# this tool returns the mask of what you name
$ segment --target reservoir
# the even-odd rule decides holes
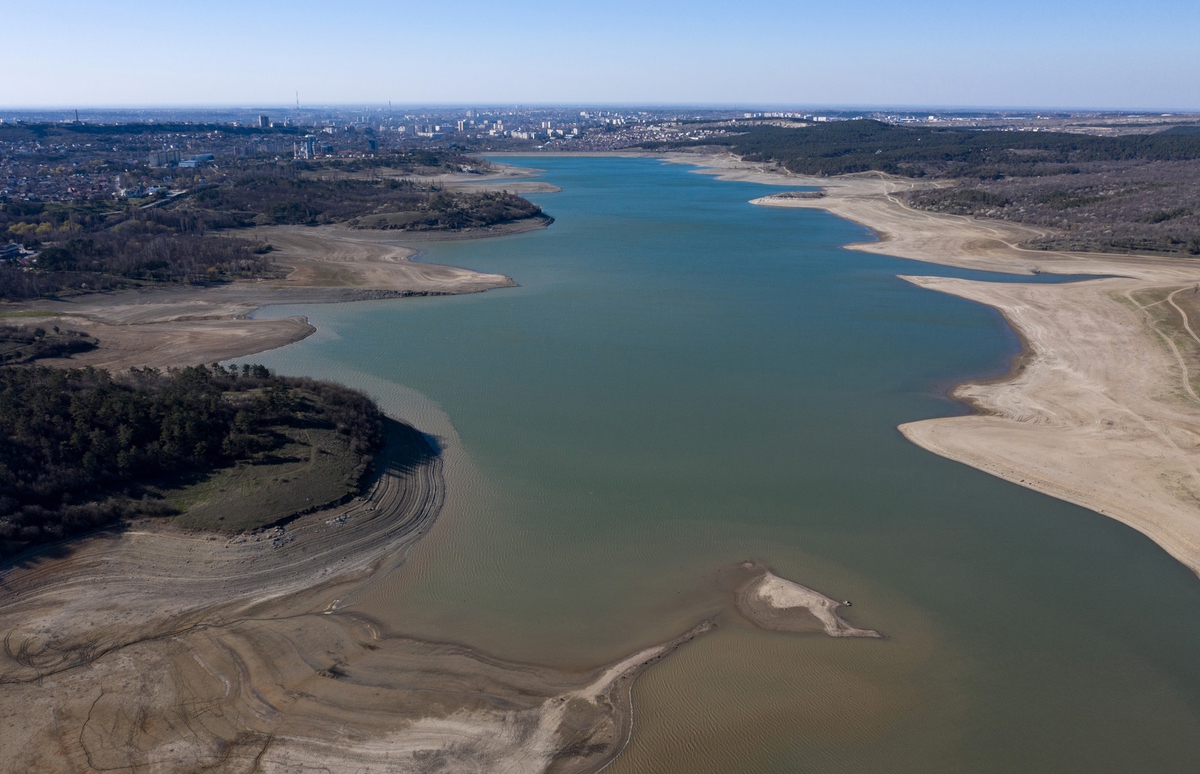
[[[390,412],[437,438],[445,453],[449,499],[439,521],[403,564],[344,602],[404,633],[469,644],[505,658],[588,670],[673,636],[714,615],[720,626],[649,669],[635,685],[631,744],[607,772],[1200,772],[1200,580],[1142,535],[1114,521],[931,454],[903,440],[898,423],[966,412],[944,395],[957,381],[1003,374],[1020,343],[998,314],[985,306],[911,286],[897,273],[1002,278],[844,250],[844,244],[875,239],[868,230],[823,212],[751,206],[769,186],[721,181],[648,158],[536,158],[521,160],[563,191],[529,196],[557,220],[548,230],[493,239],[426,243],[422,260],[509,275],[521,286],[473,295],[266,308],[258,316],[306,315],[319,331],[300,343],[249,358],[284,373],[333,379],[369,392]],[[839,640],[762,631],[734,615],[723,577],[746,558],[762,561],[782,576],[847,601],[851,623],[883,631],[885,640]]]

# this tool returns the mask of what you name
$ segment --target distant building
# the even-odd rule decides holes
[[[258,118],[259,128],[269,128],[271,124],[270,123],[270,119],[268,115],[260,115]]]
[[[0,260],[5,261],[15,261],[19,259],[22,249],[20,245],[15,243],[11,243],[0,248]]]
[[[181,168],[197,168],[213,162],[216,157],[212,154],[197,154],[182,160],[177,164]]]
[[[162,150],[151,152],[148,157],[148,162],[151,167],[164,167],[178,164],[181,159],[181,154],[179,150]]]
[[[315,157],[315,135],[307,135],[302,138],[300,142],[295,144],[294,149],[294,157],[298,159],[311,159]]]
[[[368,151],[373,152],[377,151],[377,140],[374,138],[369,138],[367,141],[367,145]]]

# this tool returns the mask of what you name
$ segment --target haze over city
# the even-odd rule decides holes
[[[714,2],[496,3],[465,1],[433,3],[371,1],[342,5],[319,2],[89,2],[85,0],[19,0],[5,4],[5,27],[35,33],[38,41],[8,59],[0,86],[0,107],[53,106],[291,104],[297,91],[306,104],[449,104],[563,103],[1030,107],[1183,110],[1200,108],[1200,5],[1186,0],[1022,1],[986,5],[935,0],[911,3],[871,0],[842,3],[757,0],[735,4]]]

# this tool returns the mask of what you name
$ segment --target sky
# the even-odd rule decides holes
[[[455,105],[622,104],[760,106],[985,107],[1162,110],[1200,110],[1200,0],[1008,0],[986,4],[963,0],[691,0],[568,0],[531,2],[338,0],[0,0],[7,49],[0,64],[0,107],[211,106],[272,106],[300,104],[451,104]]]

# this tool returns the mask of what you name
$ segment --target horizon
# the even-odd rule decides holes
[[[808,112],[874,113],[883,112],[906,113],[943,113],[1017,114],[1028,113],[1163,115],[1200,115],[1200,108],[1126,107],[1074,107],[1039,105],[994,105],[850,104],[748,103],[595,102],[587,101],[541,102],[432,102],[407,103],[362,100],[342,102],[300,103],[299,111],[371,109],[395,112],[404,110],[515,109],[521,110],[590,108],[729,111],[734,110]],[[277,102],[214,103],[157,103],[22,105],[0,105],[0,110],[8,113],[71,112],[108,112],[131,111],[158,112],[245,110],[297,111],[295,103]]]

